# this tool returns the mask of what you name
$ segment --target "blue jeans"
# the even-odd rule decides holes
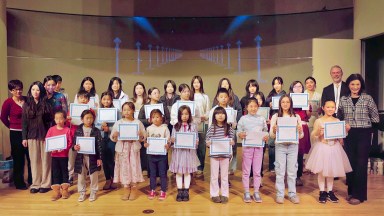
[[[275,186],[277,191],[277,197],[284,197],[285,185],[284,178],[287,170],[288,197],[296,196],[296,181],[298,165],[297,163],[298,151],[298,144],[275,144],[275,152],[276,158],[275,162],[276,182]]]

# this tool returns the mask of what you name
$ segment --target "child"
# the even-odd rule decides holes
[[[246,92],[246,94],[245,96],[241,98],[240,102],[242,109],[242,114],[245,115],[246,115],[246,104],[248,99],[256,96],[256,95],[259,91],[259,86],[258,82],[254,79],[250,79],[247,83],[245,88]]]
[[[52,162],[52,184],[51,189],[52,187],[53,193],[51,199],[53,201],[55,201],[61,197],[64,199],[68,199],[70,194],[68,190],[70,185],[69,183],[68,170],[68,154],[69,150],[72,146],[72,137],[70,134],[70,129],[65,125],[66,115],[65,111],[56,111],[54,118],[56,125],[51,127],[48,131],[46,137],[47,138],[62,135],[66,135],[67,144],[67,148],[62,150],[56,150],[51,152]]]
[[[117,184],[113,182],[115,162],[114,160],[115,156],[115,146],[116,142],[110,140],[110,134],[113,123],[99,122],[96,123],[101,126],[100,127],[102,136],[103,156],[103,168],[106,181],[105,185],[103,186],[103,190],[117,189]],[[101,93],[101,101],[100,108],[114,108],[113,103],[112,97],[113,92],[108,91]]]
[[[148,159],[150,174],[150,191],[148,195],[148,199],[154,199],[156,195],[155,191],[156,187],[156,172],[159,172],[161,183],[161,190],[160,195],[158,199],[161,200],[166,200],[167,178],[167,155],[152,155],[148,154]],[[152,124],[146,129],[147,133],[147,137],[166,138],[168,143],[163,147],[168,151],[170,140],[170,133],[166,124],[163,124],[163,115],[159,109],[155,109],[151,111],[150,116]],[[145,149],[149,147],[149,143],[145,143],[144,145]]]
[[[123,200],[135,200],[137,197],[137,183],[144,181],[140,164],[140,156],[141,142],[145,140],[146,136],[145,129],[142,123],[138,120],[134,119],[134,115],[135,107],[133,102],[127,102],[122,105],[122,118],[114,124],[111,134],[111,141],[117,142],[115,148],[116,154],[115,158],[114,177],[113,179],[114,183],[121,183],[124,188],[124,192],[121,198]],[[119,125],[126,123],[135,123],[139,125],[139,140],[118,140],[119,134]]]
[[[67,93],[66,93],[64,88],[62,88],[62,82],[63,80],[61,76],[59,75],[55,75],[51,76],[56,80],[56,85],[55,92],[57,92],[63,94],[67,102],[67,106],[69,107],[69,101],[70,103],[69,98]]]
[[[189,188],[191,181],[191,173],[196,172],[199,165],[199,160],[196,154],[196,149],[189,149],[173,148],[172,159],[169,171],[176,173],[176,180],[178,191],[176,201],[189,201]],[[178,113],[178,121],[174,127],[172,134],[172,143],[175,143],[176,132],[181,132],[196,133],[196,147],[199,143],[199,139],[197,135],[197,129],[196,125],[192,123],[192,119],[191,111],[189,107],[184,105],[179,108]],[[183,187],[183,178],[184,180],[184,190]]]
[[[76,158],[75,164],[75,168],[74,172],[78,174],[78,191],[80,195],[78,199],[79,202],[83,202],[86,197],[86,183],[87,173],[90,177],[90,187],[91,191],[90,194],[89,201],[92,202],[96,200],[96,195],[98,188],[98,173],[101,169],[102,163],[102,146],[101,144],[102,140],[100,131],[94,125],[95,113],[91,110],[84,110],[81,115],[81,119],[83,123],[78,127],[75,133],[74,140],[76,144],[73,148],[74,150],[79,151],[81,146],[76,142],[78,137],[95,137],[95,154],[87,154],[77,153]]]
[[[119,77],[112,77],[110,81],[108,87],[108,91],[113,93],[112,95],[112,99],[116,99],[120,100],[120,103],[123,104],[129,100],[129,99],[128,95],[123,92],[122,81]]]
[[[298,146],[298,142],[276,142],[275,150],[276,152],[275,170],[276,172],[276,181],[275,185],[277,190],[276,203],[280,204],[284,204],[284,193],[285,187],[284,178],[287,172],[288,193],[289,199],[292,203],[297,204],[300,202],[299,198],[296,193],[296,185],[295,183],[297,175],[297,165]],[[299,134],[299,139],[304,137],[301,122],[300,116],[294,113],[293,108],[293,103],[291,97],[288,95],[282,95],[279,100],[279,108],[278,112],[272,116],[271,121],[270,137],[274,139],[276,138],[276,133],[278,129],[277,121],[278,117],[295,117],[297,120],[297,130]]]
[[[233,156],[230,154],[226,154],[222,155],[210,155],[211,174],[210,185],[210,197],[214,203],[222,203],[224,204],[228,202],[229,192],[228,171],[230,159]],[[231,127],[227,122],[227,113],[223,107],[220,106],[215,108],[213,115],[212,125],[208,129],[206,136],[207,147],[210,147],[211,143],[211,139],[231,138],[230,144],[233,146],[235,144],[233,140],[234,136],[234,131]],[[219,170],[221,174],[221,196],[219,196],[219,185],[218,180]]]
[[[198,126],[199,143],[197,151],[197,155],[199,159],[200,163],[200,165],[198,168],[196,177],[202,175],[203,173],[205,160],[206,150],[205,136],[206,132],[206,123],[209,118],[210,105],[210,101],[208,96],[204,91],[203,81],[201,77],[199,76],[194,76],[191,81],[192,90],[192,94],[197,107],[201,116],[201,122]]]
[[[50,153],[44,151],[45,147],[45,137],[49,127],[49,125],[52,121],[53,115],[50,107],[46,100],[46,92],[42,83],[38,81],[36,81],[31,84],[27,95],[27,99],[23,106],[22,113],[22,143],[24,147],[28,147],[29,154],[31,162],[32,179],[32,183],[30,191],[32,193],[45,193],[49,191],[51,186],[51,157]]]
[[[335,101],[329,100],[324,103],[323,109],[325,115],[316,120],[314,124],[314,129],[310,135],[315,142],[311,149],[308,159],[306,163],[306,168],[318,174],[318,183],[320,191],[319,196],[319,203],[326,203],[327,198],[334,203],[338,202],[338,199],[332,190],[333,186],[334,177],[344,177],[346,173],[351,172],[352,169],[347,156],[342,146],[343,144],[343,139],[324,140],[324,123],[329,122],[336,122],[340,120],[333,117],[336,109]],[[325,191],[325,181],[327,184],[327,191]]]
[[[95,99],[95,107],[90,107],[93,108],[98,108],[99,106],[99,98],[98,94],[96,94],[95,84],[93,79],[90,77],[85,77],[82,81],[80,86],[79,91],[87,91],[85,92],[89,93],[89,97],[94,97]],[[79,103],[78,101],[78,97],[76,94],[75,98],[74,103]]]
[[[262,164],[263,154],[263,147],[243,147],[242,180],[245,191],[244,195],[243,200],[247,203],[251,202],[251,199],[249,187],[249,180],[251,168],[252,165],[253,171],[254,191],[253,198],[255,202],[260,203],[262,202],[259,192],[261,181],[261,177],[260,173]],[[262,131],[267,132],[268,130],[265,118],[261,116],[257,115],[257,112],[259,105],[255,98],[249,98],[247,101],[246,106],[248,114],[241,117],[238,126],[238,136],[242,139],[246,139],[247,134],[254,132],[260,132]],[[269,137],[267,133],[263,138],[264,141],[267,141]]]
[[[137,82],[134,84],[133,93],[133,98],[129,99],[134,103],[136,110],[134,111],[138,114],[142,106],[147,103],[148,99],[147,93],[146,92],[145,85],[141,82]],[[136,115],[135,118],[137,117]]]

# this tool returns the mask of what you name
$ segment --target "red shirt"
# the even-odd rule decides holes
[[[4,125],[10,129],[15,130],[21,131],[22,129],[22,107],[15,102],[12,98],[12,97],[5,100],[2,106],[1,115],[1,120],[4,124]]]
[[[46,138],[56,136],[62,135],[66,135],[67,139],[67,147],[66,149],[61,151],[62,152],[52,152],[51,155],[53,157],[68,157],[68,154],[69,150],[72,146],[72,137],[70,133],[70,129],[67,127],[66,126],[62,129],[61,130],[57,129],[57,126],[55,125],[50,128],[47,133]]]

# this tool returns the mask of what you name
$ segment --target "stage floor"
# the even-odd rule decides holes
[[[289,215],[298,214],[308,215],[312,214],[323,215],[336,215],[381,214],[384,210],[384,176],[372,175],[368,176],[368,201],[356,206],[349,205],[345,199],[347,189],[344,178],[335,181],[334,189],[341,202],[321,204],[317,202],[319,193],[316,175],[303,174],[304,187],[297,187],[297,191],[301,200],[301,204],[291,204],[287,198],[284,204],[278,204],[274,203],[275,194],[274,181],[275,177],[274,173],[264,171],[263,185],[261,189],[262,203],[244,203],[242,199],[243,191],[241,180],[241,148],[238,148],[238,171],[229,178],[232,184],[228,204],[216,204],[211,201],[209,195],[209,159],[207,158],[206,169],[204,173],[204,178],[196,178],[196,185],[191,186],[189,202],[175,202],[177,191],[174,177],[170,172],[166,201],[148,200],[146,194],[149,189],[149,181],[146,177],[144,182],[139,184],[140,197],[134,201],[121,201],[122,189],[111,191],[99,191],[97,200],[91,203],[88,199],[80,204],[77,200],[78,196],[76,184],[70,188],[72,193],[71,197],[66,200],[50,201],[51,192],[44,194],[30,194],[28,190],[22,191],[12,188],[0,189],[0,215],[117,215],[144,215],[143,211],[148,209],[155,211],[150,215],[235,215],[239,216],[243,215],[264,214]],[[100,173],[99,187],[102,188],[104,181],[103,173]],[[268,161],[267,151],[264,160]]]

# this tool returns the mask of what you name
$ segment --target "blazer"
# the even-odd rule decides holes
[[[331,85],[326,86],[323,90],[321,100],[321,106],[323,106],[326,100],[331,100],[335,101],[334,88],[333,83],[329,84]],[[347,85],[343,80],[341,86],[339,101],[343,96],[348,96],[349,92],[349,89]]]

